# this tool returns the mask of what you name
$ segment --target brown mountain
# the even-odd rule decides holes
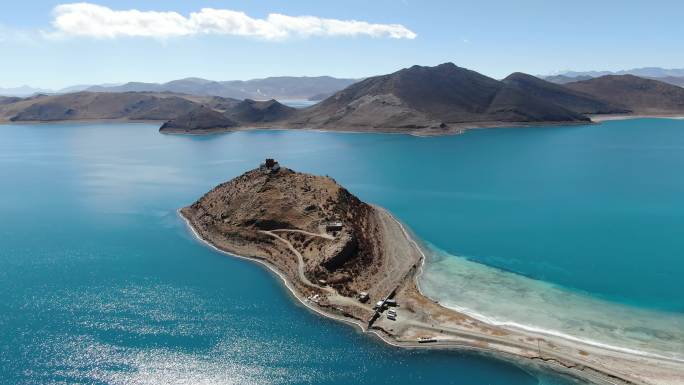
[[[235,127],[240,124],[227,117],[222,113],[205,106],[199,106],[194,109],[175,118],[163,124],[160,129],[160,132],[186,133],[197,132],[220,129],[226,129]]]
[[[234,120],[245,124],[258,123],[264,123],[280,121],[284,120],[292,116],[297,110],[294,108],[286,106],[273,99],[266,101],[257,101],[249,99],[245,99],[226,111],[225,115]]]
[[[563,107],[574,112],[582,114],[603,114],[630,113],[629,109],[603,101],[593,96],[547,81],[538,78],[531,75],[517,72],[510,75],[503,80],[504,83],[527,95],[531,95],[536,97]]]
[[[77,93],[58,95],[39,95],[27,98],[6,98],[0,99],[0,121],[53,121],[76,120],[136,120],[167,121],[187,114],[185,122],[199,123],[195,118],[209,111],[223,112],[234,108],[240,101],[228,98],[166,93],[143,93],[137,92],[113,93],[77,92]],[[211,115],[205,118],[204,122],[213,117]],[[207,108],[201,110],[202,105]]]
[[[22,98],[18,97],[12,97],[4,96],[0,96],[0,105],[3,105],[15,103],[22,100]]]
[[[102,119],[157,120],[167,120],[196,108],[197,103],[173,94],[125,93],[111,94],[84,92],[77,93],[24,99],[12,104],[4,105],[0,111],[0,115],[12,121],[50,121]]]
[[[677,86],[682,87],[684,87],[684,76],[668,76],[664,77],[646,77],[648,78],[666,83]]]
[[[684,88],[679,87],[656,80],[642,78],[631,75],[608,75],[593,79],[565,84],[570,89],[587,94],[611,104],[620,105],[638,114],[674,114],[684,112]]]
[[[297,109],[286,106],[274,100],[264,101],[256,101],[247,99],[236,103],[208,103],[181,115],[167,122],[160,128],[160,132],[175,133],[205,132],[211,130],[223,130],[240,126],[259,127],[275,122],[282,122],[294,115]]]
[[[519,90],[506,84],[473,71],[458,67],[450,62],[434,67],[415,66],[387,75],[372,77],[354,84],[296,115],[290,121],[291,125],[312,127],[362,130],[440,128],[467,123],[489,123],[494,122],[517,123],[544,122],[581,122],[589,119],[577,113]]]
[[[196,96],[184,94],[179,95],[179,96],[191,101],[209,108],[220,112],[224,112],[229,110],[233,108],[237,105],[243,101],[231,98],[220,97],[214,96],[207,97],[203,96]]]

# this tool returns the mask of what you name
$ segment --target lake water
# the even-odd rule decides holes
[[[679,175],[684,164],[684,121],[648,119],[569,127],[477,130],[458,136],[430,138],[377,134],[342,134],[287,131],[257,131],[198,137],[159,135],[156,126],[139,124],[0,125],[0,379],[0,383],[47,384],[55,383],[122,384],[192,383],[199,384],[346,384],[350,383],[567,384],[561,377],[470,354],[404,351],[388,347],[350,327],[318,317],[294,302],[278,280],[259,265],[217,254],[194,240],[174,211],[193,201],[215,185],[238,175],[272,155],[294,170],[330,175],[362,199],[389,208],[434,251],[420,286],[443,303],[498,322],[523,325],[673,357],[684,350],[684,286],[680,277],[684,276],[684,179]]]

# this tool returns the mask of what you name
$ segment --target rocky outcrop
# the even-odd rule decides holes
[[[322,254],[324,257],[320,264],[329,271],[334,271],[338,269],[353,258],[358,250],[358,243],[357,239],[347,232],[338,235],[337,242],[327,244]]]
[[[341,293],[350,295],[367,287],[369,274],[364,274],[372,265],[376,270],[382,263],[382,241],[379,236],[374,208],[364,203],[340,186],[332,178],[296,172],[272,163],[250,171],[216,187],[191,205],[180,210],[201,236],[220,248],[242,255],[265,258],[280,270],[296,276],[297,269],[301,268],[307,280],[314,282],[325,281]],[[301,254],[301,267],[296,257]]]

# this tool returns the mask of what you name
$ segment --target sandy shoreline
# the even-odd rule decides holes
[[[556,336],[548,336],[523,330],[515,330],[487,324],[451,309],[443,308],[420,292],[417,283],[422,272],[426,257],[422,249],[403,225],[384,209],[376,208],[379,213],[383,213],[395,223],[396,228],[407,244],[421,256],[419,268],[408,276],[397,296],[401,302],[420,302],[423,309],[415,314],[401,313],[407,320],[400,323],[390,324],[386,321],[379,321],[369,330],[365,321],[340,312],[335,306],[323,307],[306,299],[287,276],[266,260],[242,256],[220,249],[199,235],[188,218],[179,211],[180,216],[198,241],[224,254],[261,263],[281,279],[294,298],[308,309],[322,316],[356,326],[363,332],[372,334],[380,338],[383,342],[396,347],[415,349],[451,349],[472,351],[518,363],[524,366],[542,367],[598,384],[684,384],[684,367],[680,363],[611,350],[577,341],[567,341]],[[420,335],[434,335],[440,337],[437,342],[428,344],[420,343],[415,338]],[[456,317],[459,322],[444,321]],[[543,350],[539,341],[544,341]]]
[[[561,338],[571,340],[575,342],[591,345],[602,348],[619,352],[644,356],[659,359],[669,360],[684,363],[684,360],[679,360],[664,356],[622,347],[604,344],[599,342],[561,333],[553,330],[542,329],[510,322],[502,323],[495,322],[485,315],[477,313],[465,308],[456,308],[445,305],[447,308],[474,318],[482,322],[501,327],[517,329],[521,332],[527,332]],[[426,298],[438,304],[439,301],[424,293],[420,286],[420,278],[424,271],[424,267],[427,261],[427,256],[420,245],[416,242],[413,235],[408,232],[403,224],[390,213],[385,210],[386,213],[397,222],[406,237],[423,256],[420,267],[415,276],[415,281],[416,287],[419,293]]]
[[[655,119],[667,119],[680,120],[684,119],[684,115],[678,114],[651,114],[653,115],[645,114],[627,115],[613,114],[615,115],[610,114],[606,115],[591,115],[589,116],[594,122],[599,123],[607,121],[623,120],[642,119],[646,119],[650,118]]]

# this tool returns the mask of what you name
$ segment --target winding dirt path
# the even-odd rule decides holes
[[[336,238],[333,236],[328,234],[318,233],[309,232],[304,230],[294,229],[276,229],[274,230],[270,230],[271,233],[280,232],[291,232],[298,233],[310,236],[315,237],[321,238],[329,240],[333,240]]]
[[[298,275],[301,281],[310,287],[325,291],[328,300],[331,304],[338,305],[356,307],[370,312],[370,305],[359,303],[356,299],[343,296],[337,293],[332,287],[316,285],[307,279],[304,269],[304,259],[300,252],[287,240],[274,233],[277,232],[296,232],[311,236],[323,238],[329,240],[334,240],[335,238],[326,234],[317,234],[301,230],[285,229],[278,229],[269,231],[263,230],[259,231],[278,240],[287,246],[290,251],[297,257],[298,263]]]
[[[322,288],[319,286],[314,284],[306,277],[304,269],[304,261],[303,257],[299,251],[287,240],[279,236],[273,232],[278,230],[269,231],[265,230],[260,230],[259,232],[270,236],[276,239],[285,244],[288,249],[296,256],[298,261],[297,265],[298,274],[299,278],[302,282],[308,286],[319,289],[329,289],[325,291],[329,291],[332,289],[326,288]]]

